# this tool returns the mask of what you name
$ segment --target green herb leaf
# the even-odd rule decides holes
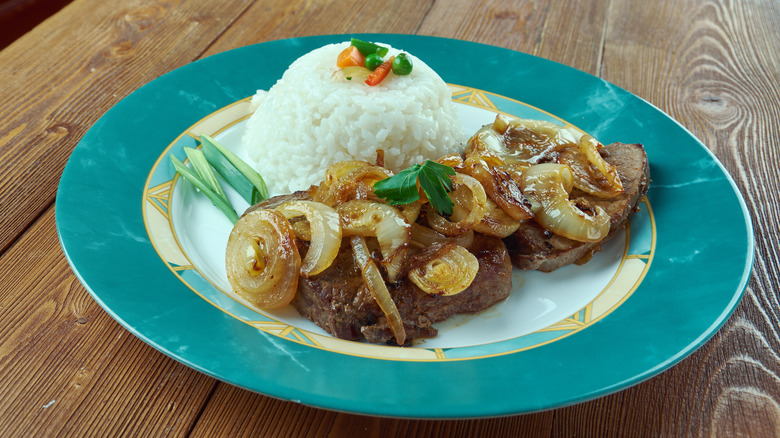
[[[375,53],[382,57],[384,57],[388,52],[388,48],[369,42],[365,41],[355,38],[351,38],[351,45],[355,47],[365,56]]]
[[[452,189],[452,181],[449,175],[455,175],[455,171],[451,167],[428,160],[421,165],[416,164],[389,178],[376,182],[373,187],[375,195],[386,200],[389,205],[399,205],[412,203],[419,199],[419,192],[417,188],[418,180],[427,198],[440,214],[452,214],[454,204],[447,192]]]
[[[454,204],[447,192],[452,189],[452,181],[449,175],[455,175],[455,171],[451,167],[428,160],[421,168],[419,177],[420,185],[431,203],[440,214],[452,214],[453,210]]]

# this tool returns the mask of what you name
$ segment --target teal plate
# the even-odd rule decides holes
[[[457,40],[405,35],[361,35],[406,50],[427,61],[454,90],[454,100],[522,116],[528,111],[573,125],[606,143],[618,141],[644,143],[650,161],[652,184],[626,235],[616,241],[616,273],[598,293],[564,319],[516,337],[467,346],[396,348],[338,341],[270,315],[255,315],[225,298],[218,280],[194,266],[180,243],[165,246],[179,237],[174,221],[160,228],[152,223],[168,216],[176,183],[165,158],[192,140],[193,127],[208,125],[217,115],[235,111],[258,89],[269,89],[294,59],[322,45],[348,39],[337,35],[280,40],[236,49],[194,62],[152,81],[118,103],[87,132],[66,165],[57,194],[56,221],[61,243],[73,270],[97,302],[124,327],[160,351],[208,375],[263,394],[316,407],[363,414],[413,418],[468,418],[526,413],[578,403],[621,390],[664,371],[693,352],[720,328],[740,301],[753,263],[753,230],[745,204],[732,179],[708,149],[675,121],[643,100],[603,80],[556,63],[514,51]],[[633,272],[618,296],[610,290],[627,271]],[[228,135],[230,127],[220,122],[207,127],[215,134]],[[166,247],[183,249],[172,256]],[[154,231],[168,228],[170,236]]]

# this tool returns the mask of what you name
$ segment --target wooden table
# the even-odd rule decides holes
[[[116,2],[77,0],[0,53],[0,401],[0,436],[92,435],[97,436],[240,436],[248,435],[309,436],[564,436],[601,435],[686,436],[776,436],[780,431],[780,328],[778,226],[780,147],[780,3],[775,0],[730,1],[704,0],[643,2],[635,0],[468,1],[464,0],[372,2],[197,0],[180,2],[131,0]],[[589,402],[540,413],[502,418],[452,421],[386,419],[326,411],[263,396],[219,382],[164,356],[122,328],[92,299],[70,269],[57,239],[54,212],[55,196],[61,172],[72,150],[93,123],[121,99],[155,77],[198,59],[244,45],[297,36],[360,32],[383,32],[442,36],[496,45],[551,59],[603,78],[655,104],[693,132],[720,159],[744,195],[756,230],[756,262],[745,296],[727,324],[698,351],[661,375],[618,393]]]

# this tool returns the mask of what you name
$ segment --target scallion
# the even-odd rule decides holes
[[[220,175],[251,205],[255,204],[268,198],[268,190],[264,180],[259,173],[226,148],[207,135],[200,135],[201,148],[209,162]]]
[[[202,151],[203,150],[184,147],[183,149],[192,167],[200,178],[206,184],[218,195],[223,198],[228,199],[209,162]]]
[[[176,156],[171,155],[171,160],[177,172],[184,178],[192,184],[208,197],[215,206],[224,213],[233,224],[237,222],[239,218],[237,214],[228,200],[224,195],[220,196],[210,185],[202,179],[197,172],[192,170],[181,162]]]

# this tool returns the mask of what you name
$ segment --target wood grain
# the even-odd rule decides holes
[[[503,47],[547,58],[593,74],[597,74],[603,42],[603,32],[607,2],[602,0],[592,0],[573,2],[558,0],[545,1],[523,0],[504,1],[500,0],[452,0],[435,2],[419,30],[420,34],[455,38]]]
[[[53,208],[49,208],[22,238],[0,257],[0,351],[0,436],[30,436],[81,435],[104,436],[153,436],[162,434],[183,435],[192,427],[216,384],[214,380],[160,354],[118,325],[88,294],[69,269],[56,236]]]
[[[71,151],[89,127],[106,111],[129,93],[158,76],[196,59],[208,46],[248,5],[249,1],[169,2],[125,1],[120,4],[82,0],[74,2],[0,53],[0,75],[3,79],[3,96],[0,103],[0,159],[0,206],[14,206],[0,217],[0,250],[5,249],[37,217],[53,202],[60,174]],[[73,23],[78,23],[78,31],[73,31]]]
[[[284,2],[257,2],[242,15],[209,49],[204,55],[208,56],[237,47],[273,40],[314,35],[368,33],[415,33],[430,7],[433,1],[405,0],[390,2],[366,2],[357,0],[327,1],[292,0]]]

